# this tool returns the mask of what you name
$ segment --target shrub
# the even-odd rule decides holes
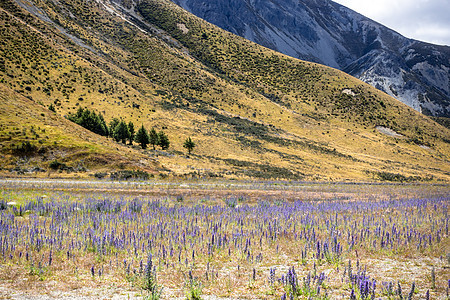
[[[138,170],[123,170],[115,172],[114,172],[110,174],[111,179],[116,180],[122,180],[137,179],[146,180],[150,178],[150,174],[144,171]]]
[[[372,172],[378,179],[382,181],[399,182],[412,182],[425,181],[429,181],[433,179],[434,178],[430,175],[426,177],[416,176],[406,176],[401,174],[382,171],[380,172]]]
[[[37,147],[29,142],[30,141],[25,141],[27,142],[23,142],[19,145],[17,145],[14,149],[13,147],[13,152],[18,155],[25,155],[34,153],[37,149]]]
[[[6,210],[8,207],[7,202],[3,200],[1,200],[0,203],[0,211],[2,210]]]
[[[62,163],[56,160],[54,160],[48,165],[50,169],[55,170],[69,170],[72,168],[68,167],[65,163]]]
[[[98,179],[102,179],[107,176],[107,173],[105,172],[96,172],[94,175],[94,177]]]
[[[61,163],[56,160],[55,160],[51,162],[50,161],[49,168],[50,168],[54,170],[57,170],[61,168],[61,166],[65,165]]]

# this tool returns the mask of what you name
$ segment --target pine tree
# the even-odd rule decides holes
[[[115,142],[119,142],[116,137],[115,135],[116,127],[119,125],[120,121],[119,119],[115,118],[114,118],[110,121],[109,132],[110,136],[114,138],[117,141]]]
[[[158,145],[159,145],[159,138],[158,134],[154,128],[152,128],[149,134],[149,143],[153,146],[153,150],[155,150],[155,146]]]
[[[81,107],[79,107],[76,113],[73,117],[76,119],[81,119],[82,115],[83,115],[84,109]],[[72,115],[69,115],[69,120],[71,120],[70,116]]]
[[[127,139],[128,139],[130,134],[129,133],[127,124],[123,121],[122,121],[116,126],[114,134],[116,141],[120,141],[125,144]]]
[[[135,135],[135,131],[134,124],[130,121],[128,125],[129,137],[129,145],[132,145],[132,141],[134,140]]]
[[[101,133],[100,134],[104,136],[108,136],[109,134],[108,126],[107,125],[102,114],[100,112],[98,116],[99,120],[99,129]]]
[[[191,137],[188,137],[185,141],[183,145],[183,147],[187,149],[188,151],[189,156],[191,153],[191,152],[195,146],[195,144],[191,139]]]
[[[68,119],[73,122],[74,122],[83,127],[95,133],[100,135],[107,136],[108,134],[108,128],[105,122],[103,116],[99,113],[98,115],[95,111],[91,111],[86,108],[84,109],[80,107],[75,114],[69,114]]]
[[[161,146],[161,149],[164,150],[168,149],[170,145],[170,142],[166,134],[162,131],[160,131],[158,135],[158,145]]]
[[[81,126],[90,130],[93,126],[93,123],[91,119],[92,114],[87,108],[83,110],[81,114],[80,123],[79,123]]]
[[[139,143],[142,149],[145,149],[150,142],[150,139],[146,129],[145,129],[143,125],[141,127],[136,134],[135,139],[136,142]]]

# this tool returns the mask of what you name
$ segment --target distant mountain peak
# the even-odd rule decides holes
[[[450,47],[434,45],[406,38],[396,32],[337,3],[327,0],[304,0],[300,1],[284,0],[274,2],[269,0],[234,0],[230,1],[208,0],[171,0],[175,3],[201,18],[233,33],[272,49],[297,58],[320,63],[342,70],[374,86],[417,110],[429,115],[450,117]]]

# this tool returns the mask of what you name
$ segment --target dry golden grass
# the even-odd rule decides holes
[[[46,168],[51,161],[58,160],[74,167],[80,165],[93,171],[107,167],[108,169],[121,167],[141,168],[156,173],[160,168],[157,162],[143,155],[138,151],[117,144],[112,141],[94,134],[61,117],[28,99],[5,87],[0,85],[0,93],[2,113],[0,120],[2,147],[3,174],[7,175],[7,168],[15,168],[22,160],[25,167],[35,167]],[[24,153],[18,164],[14,153],[14,149],[27,141],[36,148],[30,153]],[[74,176],[65,172],[55,173],[49,172],[41,172],[40,176],[55,176],[59,177]],[[39,172],[33,175],[39,176]],[[83,175],[81,172],[76,175]]]
[[[166,1],[147,1],[161,15],[144,15],[148,21],[163,28],[165,32],[144,33],[120,18],[109,13],[100,5],[87,6],[83,1],[73,0],[66,2],[64,7],[78,17],[79,21],[72,20],[48,3],[37,1],[36,5],[55,21],[57,16],[61,25],[84,41],[93,51],[76,44],[55,28],[23,12],[10,0],[2,3],[0,24],[3,43],[0,49],[4,58],[4,70],[0,74],[6,106],[12,91],[33,100],[26,103],[30,109],[44,109],[53,104],[59,117],[73,113],[80,107],[87,107],[103,114],[107,122],[115,117],[134,122],[135,126],[154,127],[167,133],[171,142],[170,151],[158,152],[127,148],[81,131],[75,126],[65,125],[59,135],[49,137],[49,141],[64,149],[78,143],[69,137],[74,134],[89,142],[107,147],[115,154],[107,159],[116,163],[96,163],[96,171],[114,171],[125,164],[130,169],[155,169],[151,163],[140,164],[151,156],[164,168],[169,176],[279,179],[337,181],[378,181],[380,172],[436,182],[449,182],[449,130],[382,93],[342,72],[315,64],[296,60],[253,44],[199,20]],[[3,124],[14,124],[18,132],[27,127],[26,118],[14,119],[5,111],[1,116]],[[374,128],[379,125],[393,128],[406,138],[395,138],[383,134]],[[19,164],[20,158],[9,156],[7,145],[2,159],[9,170]],[[182,142],[190,136],[197,145],[192,156],[186,157]],[[169,26],[174,20],[172,11],[190,32],[182,34]],[[15,140],[10,127],[0,130],[5,139]],[[87,146],[92,157],[97,152],[102,156],[101,146]],[[56,117],[47,119],[46,126],[59,127]],[[346,88],[356,92],[354,97],[342,94]],[[67,161],[75,165],[78,159],[68,157]],[[208,39],[201,38],[203,32],[207,33]],[[168,14],[167,19],[157,19]]]

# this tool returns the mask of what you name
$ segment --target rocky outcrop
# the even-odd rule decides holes
[[[450,47],[434,45],[406,38],[396,32],[345,7],[329,0],[281,0],[277,1],[263,0],[171,0],[196,15],[222,28],[267,47],[294,57],[320,63],[340,69],[376,87],[417,110],[429,115],[450,117]]]

